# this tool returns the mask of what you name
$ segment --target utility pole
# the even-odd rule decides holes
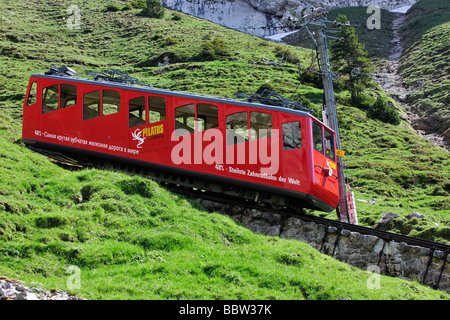
[[[325,102],[324,100],[323,122],[335,132],[336,146],[336,150],[341,150],[339,131],[337,117],[336,104],[334,96],[333,81],[333,75],[329,61],[327,45],[327,38],[326,31],[327,29],[326,24],[334,22],[326,20],[326,11],[317,11],[310,15],[302,17],[298,17],[297,13],[291,9],[287,8],[293,15],[303,22],[303,26],[309,34],[315,45],[319,55],[319,62],[322,74]],[[338,186],[339,190],[338,220],[358,225],[356,209],[353,192],[347,190],[345,180],[344,164],[341,156],[337,155]]]

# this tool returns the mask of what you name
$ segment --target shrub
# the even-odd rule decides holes
[[[139,9],[143,9],[147,7],[146,1],[144,0],[132,0],[134,1],[130,1],[132,2],[130,3],[133,8]]]
[[[153,18],[160,18],[164,17],[165,9],[158,0],[146,0],[146,5],[142,10],[141,14],[146,17]]]
[[[317,73],[310,70],[305,70],[300,74],[299,79],[302,84],[308,84],[314,87],[321,89],[323,89],[323,81],[321,75]]]
[[[400,117],[398,112],[391,103],[390,104],[386,97],[380,95],[377,99],[373,106],[368,110],[367,115],[371,118],[380,120],[384,122],[396,125],[400,124]]]
[[[177,21],[183,20],[182,19],[182,17],[180,13],[176,12],[174,14],[173,12],[172,19],[172,20]]]
[[[229,49],[224,40],[217,36],[214,39],[205,43],[201,46],[201,50],[197,58],[201,61],[209,61],[222,59],[230,57]]]
[[[129,4],[125,5],[122,9],[122,11],[124,11],[133,10],[134,8],[130,2]]]
[[[299,58],[298,54],[292,51],[291,49],[279,45],[275,47],[274,52],[275,50],[275,55],[280,58],[285,59],[290,62],[295,63],[299,62],[300,59]]]
[[[109,12],[116,12],[120,10],[121,9],[117,6],[113,4],[108,4],[106,8],[106,11]]]
[[[177,43],[178,43],[178,41],[175,37],[169,36],[165,39],[165,40],[163,44],[163,46],[168,46],[173,45]]]

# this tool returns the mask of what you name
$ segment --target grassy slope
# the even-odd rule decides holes
[[[263,83],[270,81],[281,94],[293,94],[297,83],[297,71],[294,65],[288,68],[277,68],[247,63],[265,58],[275,59],[275,45],[198,19],[182,15],[182,20],[174,21],[169,10],[163,20],[146,19],[136,16],[137,11],[106,12],[94,2],[84,1],[81,6],[82,27],[79,31],[65,28],[66,6],[64,0],[30,6],[14,0],[7,0],[0,10],[2,22],[0,36],[0,108],[1,178],[0,207],[0,273],[28,281],[37,281],[51,287],[65,289],[67,267],[73,264],[82,268],[82,288],[76,292],[88,298],[119,299],[135,298],[278,299],[373,299],[440,298],[446,295],[402,280],[382,277],[382,290],[368,290],[366,285],[369,275],[322,255],[301,243],[252,234],[226,217],[206,212],[196,204],[167,192],[148,180],[119,173],[92,170],[68,172],[52,164],[45,158],[26,149],[20,142],[20,115],[25,86],[30,73],[43,72],[52,64],[68,64],[79,72],[118,67],[147,83],[166,88],[230,96],[236,91],[253,92]],[[425,179],[432,169],[445,175],[448,171],[448,160],[427,142],[411,135],[407,128],[389,126],[367,119],[364,111],[340,105],[339,110],[352,181],[359,198],[382,197],[381,204],[370,205],[363,203],[358,208],[361,220],[368,225],[373,225],[380,213],[387,210],[405,215],[411,211],[426,213],[428,217],[420,222],[423,229],[439,220],[441,227],[449,220],[445,194],[429,195],[436,181]],[[233,54],[228,61],[199,62],[192,58],[199,53],[201,44],[212,39],[218,34],[224,39]],[[165,52],[175,52],[180,62],[161,74],[153,74],[161,68],[151,66],[153,59]],[[312,102],[320,104],[321,91],[303,84],[297,92],[307,95]],[[411,182],[400,174],[397,182],[389,172],[403,171],[405,166],[413,169]],[[302,61],[308,61],[309,52],[293,48]],[[422,158],[422,168],[414,167],[417,157]],[[416,184],[416,174],[423,171],[421,183]],[[342,92],[337,95],[343,98],[349,94]]]
[[[37,282],[51,288],[66,289],[67,269],[71,264],[81,268],[81,288],[71,292],[89,299],[336,299],[434,299],[449,298],[446,294],[407,281],[382,276],[380,290],[366,288],[371,274],[339,262],[322,254],[301,242],[257,235],[237,224],[228,217],[206,211],[197,204],[166,191],[150,180],[137,176],[108,171],[86,170],[75,172],[67,171],[51,163],[42,156],[26,149],[19,143],[14,143],[17,132],[3,127],[0,141],[2,153],[2,192],[0,196],[0,274],[31,282]]]
[[[413,108],[423,117],[427,119],[426,125],[432,130],[445,135],[447,141],[450,142],[450,56],[450,2],[443,0],[419,1],[411,8],[401,29],[402,39],[406,49],[400,61],[400,70],[405,86],[415,91],[406,98],[413,104]]]
[[[376,199],[375,205],[357,201],[358,214],[362,223],[373,227],[377,225],[382,212],[395,212],[401,217],[383,228],[399,233],[446,242],[450,241],[450,172],[449,167],[450,157],[448,152],[436,147],[412,134],[407,123],[403,122],[399,127],[392,126],[368,119],[363,111],[340,105],[338,110],[344,148],[349,150],[346,160],[351,185],[356,193],[358,199],[365,201]],[[333,10],[329,13],[330,21],[339,14],[347,15],[351,23],[359,26],[356,30],[361,42],[365,44],[370,56],[380,63],[388,57],[392,35],[392,22],[396,15],[382,9],[381,18],[381,30],[367,30],[366,21],[369,16],[366,12],[366,7],[350,7]],[[430,57],[430,64],[411,63],[418,67],[435,69],[439,62],[448,69],[448,63],[441,61],[438,52],[426,51],[422,54],[416,53],[421,57]],[[428,216],[425,220],[407,219],[406,214],[416,211]],[[369,91],[370,95],[382,94],[379,89]],[[446,45],[441,39],[435,42],[435,46]],[[438,93],[448,96],[447,90]],[[427,1],[418,3],[427,7]],[[445,109],[438,112],[442,116]],[[417,20],[422,19],[417,15]]]

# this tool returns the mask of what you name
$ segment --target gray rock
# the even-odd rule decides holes
[[[15,300],[40,300],[38,296],[34,293],[26,291],[22,291],[16,295]]]
[[[28,287],[22,282],[14,279],[10,279],[6,277],[0,277],[0,300],[86,300],[83,298],[69,295],[69,293],[61,291],[56,292],[52,294],[41,289],[34,287]]]
[[[379,222],[380,223],[386,223],[398,217],[398,214],[392,213],[393,212],[390,212],[386,213],[382,213],[383,215]]]
[[[425,216],[424,215],[417,212],[413,212],[408,215],[406,217],[410,219],[411,218],[416,218],[420,220],[421,219],[425,218]]]

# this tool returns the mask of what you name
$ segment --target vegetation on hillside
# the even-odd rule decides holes
[[[123,173],[93,170],[67,171],[51,163],[48,159],[25,148],[21,141],[21,109],[30,73],[43,73],[53,64],[71,66],[83,77],[85,71],[119,68],[155,87],[232,97],[236,91],[254,92],[267,83],[278,92],[288,97],[299,97],[321,111],[322,90],[311,83],[301,82],[297,64],[306,65],[310,60],[310,50],[275,44],[189,16],[168,10],[160,20],[141,16],[142,8],[127,6],[132,2],[116,0],[102,5],[93,1],[84,1],[80,8],[80,28],[68,28],[73,14],[67,12],[68,4],[61,0],[31,5],[15,0],[4,0],[0,12],[0,187],[0,274],[42,283],[48,287],[65,289],[68,265],[78,265],[82,271],[82,287],[73,292],[90,299],[439,299],[449,296],[401,279],[382,278],[382,290],[367,290],[368,273],[337,262],[296,241],[255,235],[225,216],[207,212],[197,204],[166,191],[148,179]],[[392,211],[400,215],[392,231],[442,241],[450,240],[450,160],[447,153],[413,134],[404,123],[396,126],[369,118],[364,110],[349,105],[350,92],[344,88],[336,93],[342,141],[351,185],[356,194],[359,221],[365,226],[375,227],[382,212]],[[210,57],[202,54],[214,42],[219,42],[225,53]],[[414,210],[426,215],[424,219],[411,222],[404,217]],[[372,88],[367,94],[375,102],[380,92]],[[279,62],[284,55],[283,66],[275,66],[269,62]],[[166,57],[170,60],[170,65],[158,66]],[[115,6],[121,10],[108,10],[109,5]],[[336,218],[334,212],[327,217]]]
[[[402,42],[405,46],[405,50],[400,61],[400,72],[403,78],[404,85],[411,91],[406,98],[416,113],[421,117],[422,130],[436,132],[444,136],[445,140],[450,144],[450,26],[450,2],[445,0],[431,0],[429,1],[420,1],[410,9],[407,15],[405,24],[401,27]]]
[[[194,202],[166,191],[155,182],[140,176],[104,170],[67,171],[50,162],[43,156],[25,148],[16,140],[17,132],[10,127],[12,120],[2,115],[1,161],[2,192],[0,198],[0,274],[22,279],[27,282],[42,283],[48,288],[63,289],[88,299],[287,299],[292,300],[317,299],[446,299],[447,294],[396,278],[382,277],[380,290],[367,288],[371,274],[337,261],[320,253],[302,242],[254,234],[225,215],[210,213]],[[69,266],[80,268],[80,288],[68,288]]]
[[[359,40],[364,46],[371,58],[376,58],[387,59],[389,56],[390,46],[390,42],[392,39],[392,23],[395,17],[395,14],[387,10],[381,9],[380,22],[381,29],[371,29],[367,28],[367,21],[371,15],[367,13],[367,7],[363,6],[356,7],[347,7],[331,10],[328,15],[328,20],[332,21],[336,20],[339,15],[345,15],[350,23],[350,24],[354,26],[354,30]]]
[[[341,26],[341,31],[339,36],[340,40],[332,41],[330,52],[331,52],[330,62],[333,63],[335,71],[344,72],[347,76],[347,86],[351,94],[351,106],[359,107],[363,101],[364,91],[369,87],[374,85],[372,76],[373,68],[372,64],[365,49],[363,44],[360,43],[353,27],[345,26]],[[347,16],[343,15],[340,15],[334,20],[345,25],[348,20]]]

